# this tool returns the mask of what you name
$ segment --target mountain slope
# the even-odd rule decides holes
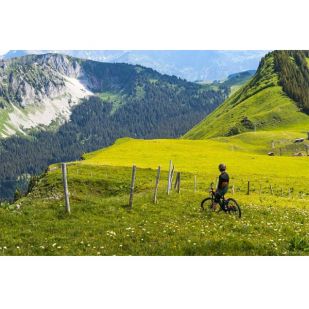
[[[103,51],[97,50],[51,50],[47,51],[41,50],[12,50],[5,54],[3,58],[8,59],[12,57],[18,57],[29,54],[58,53],[69,55],[74,57],[99,61],[136,64],[152,68],[164,74],[173,75],[186,79],[190,81],[202,80],[206,81],[221,80],[225,79],[230,74],[247,70],[255,70],[258,66],[260,59],[265,55],[266,51],[250,51],[198,50],[191,51],[189,50],[130,50],[118,51],[108,50]]]
[[[248,131],[261,130],[275,130],[286,129],[300,131],[304,132],[309,131],[309,116],[305,113],[305,109],[301,108],[304,103],[295,101],[286,94],[282,88],[282,80],[291,73],[287,72],[283,73],[283,70],[278,71],[276,64],[279,56],[286,53],[283,51],[278,51],[269,54],[263,58],[255,76],[245,85],[230,97],[220,106],[200,123],[183,136],[186,138],[195,139],[201,139],[222,136],[231,136]],[[295,64],[296,67],[302,67],[303,71],[308,71],[308,66],[304,69],[302,64],[298,64],[295,60],[300,52],[295,51],[287,60]],[[304,97],[309,94],[305,83],[302,89],[298,91],[303,93]],[[306,75],[301,75],[300,80],[306,79]],[[297,69],[297,73],[302,72]]]
[[[223,97],[219,92],[215,93],[206,87],[196,85],[174,77],[164,76],[151,69],[124,64],[110,64],[78,59],[56,54],[47,54],[45,55],[33,55],[4,61],[0,61],[0,133],[5,137],[18,132],[25,134],[27,130],[39,126],[47,126],[55,122],[61,124],[68,120],[74,105],[79,104],[81,99],[94,94],[113,104],[113,112],[118,108],[125,105],[133,99],[146,104],[152,104],[153,100],[158,100],[158,96],[168,104],[174,104],[174,114],[176,118],[178,113],[184,113],[183,107],[187,106],[196,112],[200,112],[204,107],[206,112],[217,99]]]
[[[200,85],[159,73],[151,69],[127,64],[111,64],[78,59],[62,55],[48,54],[46,55],[33,55],[2,62],[2,74],[1,91],[3,106],[0,110],[0,122],[5,131],[8,125],[13,126],[11,119],[7,115],[11,113],[10,109],[19,110],[28,114],[26,120],[40,112],[40,108],[50,112],[53,103],[57,102],[57,106],[67,106],[64,114],[54,113],[55,117],[42,131],[40,126],[31,126],[34,122],[20,123],[18,129],[24,133],[0,140],[0,196],[11,197],[17,185],[12,181],[24,174],[32,174],[41,173],[50,163],[79,159],[82,154],[111,144],[119,137],[128,136],[142,138],[158,138],[179,137],[224,101],[227,95],[227,88],[214,90],[208,85]],[[84,87],[84,98],[73,104],[72,95],[67,83],[71,78]],[[40,124],[43,118],[41,113],[36,119]]]

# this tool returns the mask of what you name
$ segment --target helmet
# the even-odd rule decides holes
[[[221,164],[220,163],[218,167],[221,172],[225,171],[226,169],[226,165],[222,163]]]

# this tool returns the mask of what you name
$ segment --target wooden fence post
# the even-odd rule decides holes
[[[177,187],[178,183],[178,173],[177,171],[176,178],[174,186],[174,191]]]
[[[177,193],[180,193],[180,172],[178,172],[177,175]]]
[[[159,182],[160,176],[160,166],[158,166],[156,179],[155,186],[153,201],[156,205],[157,201],[157,195]]]
[[[250,181],[248,181],[247,188],[247,195],[251,194],[250,193]]]
[[[233,184],[232,189],[232,193],[234,196],[235,192],[235,189]]]
[[[68,189],[67,176],[67,167],[66,163],[62,163],[61,166],[62,170],[63,182],[64,193],[65,201],[65,206],[66,210],[69,214],[71,213],[70,208],[69,193]]]
[[[174,174],[175,170],[174,164],[172,167],[170,179],[170,191],[172,189],[173,179]]]
[[[167,192],[168,195],[170,193],[171,185],[171,180],[172,164],[172,160],[170,160],[169,168],[168,177]]]
[[[280,146],[279,151],[280,156],[282,156],[282,148]]]
[[[198,176],[194,175],[194,193],[196,193],[197,189],[197,177]]]
[[[133,206],[133,201],[134,189],[135,183],[136,171],[136,167],[137,166],[133,165],[132,170],[132,174],[131,185],[130,190],[129,207],[132,208]]]

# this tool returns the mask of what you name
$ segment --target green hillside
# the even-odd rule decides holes
[[[309,67],[303,68],[303,63],[298,66],[294,59],[291,55],[288,59],[295,64],[295,72],[282,74],[283,69],[277,70],[277,61],[284,51],[267,54],[262,60],[255,76],[244,86],[236,92],[214,111],[201,122],[183,136],[184,138],[195,139],[202,139],[223,136],[233,136],[245,132],[272,130],[278,131],[283,130],[291,131],[303,137],[309,129],[309,116],[305,113],[306,109],[300,110],[301,106],[305,106],[306,102],[292,100],[282,89],[282,82],[283,76],[293,75],[300,76],[298,80],[303,81],[303,76],[299,67],[306,73]],[[308,93],[308,89],[304,83],[303,88],[294,90],[297,92]]]
[[[305,157],[270,157],[252,152],[236,151],[225,143],[209,140],[202,141],[180,140],[145,140],[121,139],[113,146],[85,155],[84,160],[68,164],[68,181],[72,215],[65,214],[61,171],[58,164],[51,166],[49,172],[42,177],[30,193],[13,204],[0,206],[0,221],[2,233],[0,235],[0,254],[7,255],[308,255],[309,243],[308,173],[304,172]],[[237,219],[222,213],[210,215],[200,211],[200,201],[206,196],[211,182],[215,182],[218,173],[217,166],[220,161],[226,162],[235,191],[234,197],[240,202],[244,217]],[[166,192],[168,163],[172,158],[176,171],[181,172],[181,190],[179,194],[173,190],[169,196]],[[133,210],[128,209],[132,163],[137,165],[137,170]],[[157,165],[162,167],[158,196],[158,204],[153,204],[152,199]],[[197,192],[193,190],[194,176],[197,175]],[[247,180],[251,182],[250,195],[247,195]],[[231,189],[227,196],[232,195]]]

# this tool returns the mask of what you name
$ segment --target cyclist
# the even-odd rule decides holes
[[[217,188],[215,192],[215,198],[214,200],[215,204],[213,207],[218,203],[219,203],[221,198],[226,194],[228,190],[229,180],[229,176],[226,172],[226,165],[222,163],[218,166],[218,167],[221,174],[219,175],[219,179]],[[225,207],[225,205],[222,206]]]

